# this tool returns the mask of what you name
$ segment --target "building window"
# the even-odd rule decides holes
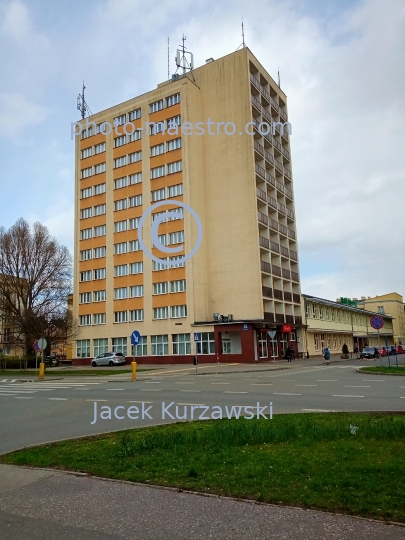
[[[91,315],[80,315],[79,320],[79,325],[82,326],[86,326],[91,325]]]
[[[106,322],[106,314],[104,313],[100,313],[102,314],[94,314],[93,317],[93,325],[98,325],[105,324]]]
[[[133,241],[129,241],[129,250],[130,252],[139,251],[140,249],[140,245],[138,240],[131,240]]]
[[[185,267],[185,263],[184,261],[176,264],[173,264],[169,267],[174,268]],[[168,259],[171,261],[176,261],[184,258],[184,256],[175,256]]]
[[[178,161],[176,162],[175,162],[168,164],[168,174],[172,174],[178,172],[180,172],[182,169],[182,161]]]
[[[130,322],[143,321],[144,316],[143,315],[143,309],[139,309],[137,310],[132,310],[128,313],[130,313]]]
[[[142,182],[142,174],[140,171],[139,173],[131,174],[129,178],[130,178],[130,185],[132,185],[137,184]]]
[[[86,292],[84,293],[80,293],[79,298],[79,300],[80,304],[89,303],[91,302],[91,294],[90,292]]]
[[[141,206],[142,204],[142,195],[135,195],[137,196],[130,197],[129,200],[129,207],[134,207]]]
[[[187,310],[186,305],[181,305],[179,306],[172,306],[171,309],[171,318],[177,318],[186,317],[187,315]]]
[[[134,142],[138,140],[142,139],[142,131],[139,129],[134,129],[136,130],[132,133],[128,135],[128,141],[129,143]]]
[[[90,270],[88,271],[80,272],[80,281],[82,282],[91,281],[91,272]]]
[[[120,338],[113,338],[112,341],[112,348],[113,352],[119,352],[123,354],[125,357],[127,354],[127,339],[126,337],[122,337]]]
[[[119,126],[125,124],[126,120],[126,114],[123,114],[119,116],[114,118],[113,120],[114,126]]]
[[[152,263],[152,270],[154,271],[158,271],[167,269],[167,266],[164,264],[162,264],[153,260]],[[166,260],[164,257],[162,260]]]
[[[384,315],[384,313],[385,315],[384,306],[378,306],[378,313]]]
[[[119,312],[114,312],[114,323],[123,323],[128,321],[127,315],[127,311],[117,311]]]
[[[128,274],[127,264],[123,264],[125,265],[121,265],[115,266],[115,275],[116,277],[125,276]]]
[[[129,154],[129,162],[130,164],[138,162],[142,160],[142,151],[139,151]]]
[[[127,186],[127,176],[119,178],[115,180],[114,181],[114,189],[119,189]]]
[[[121,136],[116,138],[114,138],[114,146],[115,148],[120,147],[126,144],[126,135]]]
[[[201,340],[200,342],[196,342],[196,350],[197,354],[215,354],[215,346],[214,333],[212,332],[204,332],[202,333],[201,334]]]
[[[95,145],[95,153],[96,155],[102,153],[106,151],[106,142]]]
[[[103,247],[99,247],[94,249],[94,257],[97,258],[105,257],[106,255],[106,248],[104,245]]]
[[[119,211],[123,210],[127,208],[127,199],[122,199],[114,202],[114,211]]]
[[[324,316],[324,310],[323,306],[319,306],[319,319],[322,320],[323,320]]]
[[[134,218],[129,219],[129,229],[137,229],[138,227],[139,222],[140,218],[138,217]]]
[[[151,179],[155,179],[160,177],[165,176],[165,167],[164,165],[159,167],[153,168],[151,170]]]
[[[129,121],[133,121],[137,119],[141,118],[141,108],[139,108],[135,110],[130,112],[129,115]]]
[[[166,106],[169,107],[174,105],[180,103],[180,93],[178,93],[176,94],[171,96],[167,98],[166,99]]]
[[[144,294],[144,286],[142,285],[139,285],[135,286],[131,286],[130,289],[130,297],[133,298],[138,297],[142,297]]]
[[[114,244],[114,253],[115,255],[119,254],[123,254],[127,252],[127,242],[124,242],[120,243]]]
[[[169,198],[179,196],[183,194],[183,184],[176,184],[178,185],[170,186],[168,189],[169,194]]]
[[[183,280],[179,280],[171,281],[170,284],[170,292],[182,292],[186,291],[186,281],[184,278]]]
[[[90,339],[85,339],[81,340],[77,340],[76,345],[76,354],[77,358],[83,358],[90,357]]]
[[[319,336],[316,332],[314,335],[314,346],[315,350],[319,350]]]
[[[154,157],[163,154],[165,151],[164,147],[164,143],[161,143],[161,144],[151,147],[151,157]]]
[[[101,204],[103,205],[98,205],[94,207],[94,215],[97,216],[102,215],[106,213],[106,204]]]
[[[131,263],[129,266],[130,274],[138,274],[143,273],[143,262],[137,262],[135,263]]]
[[[136,346],[132,346],[132,356],[147,356],[147,338],[146,336],[142,336],[139,340],[138,344]]]
[[[154,308],[153,311],[153,318],[156,319],[167,319],[168,317],[168,307],[161,307],[157,308]]]
[[[100,268],[95,270],[94,271],[94,280],[105,279],[106,277],[106,269],[104,268]]]
[[[231,354],[231,342],[230,338],[222,338],[222,354]]]
[[[321,334],[320,337],[321,343],[321,347],[322,353],[325,347],[325,334]]]
[[[85,139],[93,135],[93,127],[91,126],[89,126],[87,130],[83,130],[82,135],[82,139]]]
[[[94,194],[97,195],[101,194],[106,192],[106,185],[107,184],[103,183],[94,186]]]
[[[91,253],[91,249],[87,250],[84,250],[80,252],[80,260],[83,261],[90,260],[92,258]]]
[[[167,152],[182,148],[182,143],[181,138],[177,138],[167,142]]]
[[[118,168],[126,165],[126,156],[124,156],[114,159],[114,168]]]
[[[105,172],[106,170],[106,164],[104,163],[99,164],[95,165],[95,174],[99,174]]]
[[[336,350],[337,348],[337,336],[335,335],[333,335],[333,349]]]
[[[315,320],[317,317],[317,306],[316,304],[312,304],[312,315]]]
[[[91,187],[81,190],[81,198],[84,199],[92,196],[92,187]]]
[[[84,159],[92,156],[92,147],[88,147],[90,148],[83,149],[81,153],[81,158]]]
[[[167,238],[166,234],[162,234],[164,235],[158,235],[158,238],[161,245],[166,246],[167,242]]]
[[[167,119],[167,129],[173,129],[176,127],[181,125],[181,117],[179,114],[178,116]]]
[[[122,220],[124,221],[115,222],[114,225],[114,230],[117,234],[117,232],[122,232],[127,230],[127,220]]]
[[[150,127],[150,134],[151,136],[154,135],[164,132],[165,127],[164,126],[164,122],[161,121],[156,123],[154,122],[150,122],[148,123]]]
[[[310,312],[311,312],[310,308],[311,304],[307,303],[305,305],[305,312],[306,318],[310,318]]]
[[[101,338],[97,339],[93,339],[93,347],[94,357],[96,357],[100,355],[101,354],[108,352],[108,338]]]
[[[185,333],[181,334],[176,334],[172,335],[172,355],[182,355],[191,354],[191,350],[190,335],[189,333]]]
[[[91,239],[92,237],[92,230],[93,229],[89,228],[80,231],[80,236],[81,240]]]
[[[98,290],[100,291],[95,291],[93,294],[93,301],[96,302],[101,302],[106,300],[106,291],[104,290]]]
[[[102,225],[94,227],[94,236],[96,237],[105,236],[106,234],[106,225]]]
[[[86,208],[81,210],[81,219],[85,219],[93,217],[92,216],[92,208],[90,207],[91,208]]]
[[[88,167],[90,168],[86,168],[81,171],[81,178],[84,179],[92,176],[92,167]]]
[[[115,288],[114,291],[114,299],[126,299],[128,296],[128,291],[127,287],[123,287],[119,288]]]
[[[158,283],[154,283],[153,286],[153,294],[157,295],[164,294],[168,293],[168,283],[166,282],[160,282]]]
[[[184,242],[184,231],[177,231],[179,232],[174,232],[169,234],[169,245],[176,244]]]
[[[163,355],[168,355],[168,335],[153,335],[151,336],[152,348],[152,356]]]
[[[155,102],[151,104],[150,105],[150,114],[156,112],[157,112],[163,109],[163,99],[160,100]]]
[[[154,202],[158,201],[163,200],[167,197],[164,196],[166,195],[165,190],[166,192],[165,188],[163,188],[151,192],[152,196],[152,201]]]

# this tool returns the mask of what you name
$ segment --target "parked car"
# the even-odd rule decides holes
[[[405,349],[403,345],[401,344],[397,346],[397,350],[398,354],[403,354],[405,351]]]
[[[120,352],[108,352],[99,355],[91,360],[91,365],[94,367],[106,365],[111,366],[125,364],[125,356]]]
[[[378,350],[375,347],[367,346],[365,347],[364,347],[360,355],[361,358],[379,358],[379,354]]]
[[[387,355],[387,351],[385,347],[380,347],[378,348],[377,349],[377,350],[379,354],[379,356],[386,357]]]

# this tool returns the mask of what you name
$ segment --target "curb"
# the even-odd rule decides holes
[[[358,368],[356,371],[356,372],[364,374],[372,375],[385,376],[385,375],[390,376],[405,376],[405,373],[393,373],[379,372],[375,372],[365,371],[361,369],[363,368]]]

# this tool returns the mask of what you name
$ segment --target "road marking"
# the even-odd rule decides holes
[[[76,390],[91,390],[89,388],[85,388],[82,387],[78,388],[73,388]]]
[[[405,399],[405,395],[404,397],[400,397],[400,399]]]
[[[294,386],[298,387],[316,387],[319,385],[313,384],[298,384]]]
[[[272,393],[275,395],[285,395],[296,396],[300,396],[303,394],[291,393]]]
[[[329,410],[317,409],[301,409],[302,411],[313,412],[326,412],[324,413],[337,412],[335,411]]]
[[[156,388],[150,389],[142,389],[141,387],[140,391],[153,392],[155,391],[156,392],[162,391],[162,389],[154,389]]]
[[[316,382],[337,382],[340,380],[319,380]]]
[[[344,385],[344,387],[349,388],[370,388],[370,386],[364,386],[366,385],[361,386],[349,385]]]
[[[33,397],[23,396],[14,396],[15,399],[34,399]]]
[[[271,386],[274,384],[270,383],[251,383],[251,386],[256,385],[262,385]]]
[[[128,401],[128,403],[141,403],[150,404],[154,402],[150,401],[137,401],[131,400],[133,401]]]
[[[366,379],[368,380],[363,380],[363,382],[386,382],[385,380],[373,379]]]
[[[352,395],[332,395],[332,397],[336,397],[353,398],[363,398],[366,396]]]
[[[247,394],[247,391],[224,391],[224,393],[235,394]]]
[[[119,388],[107,388],[104,390],[109,391],[122,391],[125,389]]]
[[[210,384],[214,385],[228,385],[231,383],[225,382],[214,382]]]
[[[67,400],[70,398],[62,398],[58,397],[54,397],[52,398],[48,398],[48,400]]]
[[[10,390],[0,390],[0,394],[2,394],[6,395],[10,393],[24,393],[28,394],[35,393],[37,392],[34,390],[14,390],[8,389]]]
[[[202,391],[200,390],[193,390],[183,389],[179,391],[184,392],[199,393]]]
[[[13,393],[0,393],[0,395],[7,396],[13,396],[17,394]]]
[[[161,384],[161,381],[143,381],[144,384]]]
[[[88,399],[85,401],[90,402],[106,402],[109,400],[103,399]]]
[[[176,384],[196,384],[193,382],[188,382],[184,381],[186,382],[176,382]]]

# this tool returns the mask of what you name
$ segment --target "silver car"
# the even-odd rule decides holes
[[[125,364],[125,356],[120,352],[108,352],[99,355],[92,360],[90,364],[94,367],[101,366],[112,366],[116,365]]]

